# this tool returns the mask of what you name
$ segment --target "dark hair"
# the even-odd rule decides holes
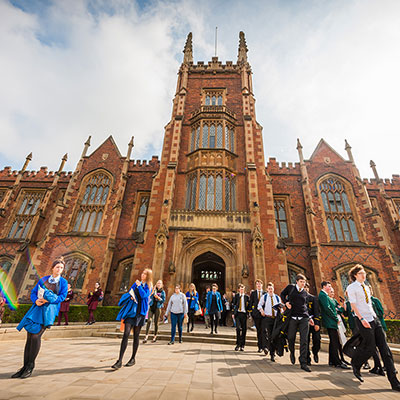
[[[274,284],[272,282],[268,282],[267,285],[267,287],[272,286],[270,287],[274,287]]]
[[[321,284],[321,288],[323,288],[327,285],[332,283],[328,281],[322,281]]]
[[[53,269],[56,265],[61,264],[65,267],[65,264],[64,257],[60,256],[55,259],[54,260],[52,264],[51,269]]]
[[[356,282],[356,275],[362,270],[364,270],[364,267],[360,264],[356,264],[355,266],[350,269],[349,274],[350,279],[354,282],[355,280]]]
[[[310,286],[308,282],[305,284],[305,288],[308,289],[310,288]]]
[[[210,285],[207,285],[205,289],[211,289]]]
[[[296,282],[300,280],[306,280],[306,277],[302,274],[297,274],[296,278]]]

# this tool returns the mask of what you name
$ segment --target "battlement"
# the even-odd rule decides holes
[[[160,166],[160,162],[158,156],[152,156],[151,160],[130,160],[129,168],[130,172],[132,170],[150,170],[148,171],[158,170]]]
[[[48,171],[48,169],[46,166],[42,166],[38,171],[34,170],[24,172],[21,180],[44,181],[49,181],[49,182],[53,181],[55,176],[56,176],[57,172],[52,171]],[[12,170],[10,166],[6,166],[3,170],[0,170],[0,179],[9,180],[15,180],[21,172],[17,170]],[[73,174],[72,171],[62,171],[60,174],[60,180],[69,180]]]
[[[198,61],[196,65],[192,62],[189,63],[189,71],[194,72],[233,72],[238,73],[241,67],[241,66],[232,62],[227,60],[225,64],[218,60],[218,57],[212,57],[212,60],[207,62],[207,64],[203,61]]]
[[[378,180],[373,178],[371,179],[365,178],[364,177],[363,182],[367,187],[367,189],[375,190],[379,190],[379,185],[382,184],[384,185],[385,189],[389,189],[400,190],[400,175],[396,174],[394,174],[393,176],[392,174],[392,179],[386,178]]]
[[[295,163],[291,162],[285,163],[287,162],[281,162],[281,163],[276,161],[276,158],[269,158],[266,169],[269,174],[294,174],[292,173],[300,174],[300,163],[296,162]]]

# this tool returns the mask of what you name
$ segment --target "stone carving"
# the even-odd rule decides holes
[[[164,221],[162,221],[160,226],[156,233],[156,245],[162,247],[168,238],[169,233],[168,228]]]
[[[251,241],[252,241],[255,248],[257,250],[261,249],[263,244],[264,238],[261,232],[260,228],[258,224],[257,223],[252,232],[252,237]]]

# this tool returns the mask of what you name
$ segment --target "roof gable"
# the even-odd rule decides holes
[[[311,156],[309,160],[310,161],[320,162],[324,162],[325,158],[329,157],[332,163],[333,162],[348,162],[337,152],[323,139],[321,139]]]

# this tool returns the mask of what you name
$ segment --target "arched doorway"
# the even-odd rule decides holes
[[[212,252],[208,251],[196,257],[193,262],[192,271],[192,280],[199,294],[199,299],[202,300],[207,286],[211,286],[214,282],[218,284],[218,289],[221,294],[225,293],[225,263],[222,258]]]

